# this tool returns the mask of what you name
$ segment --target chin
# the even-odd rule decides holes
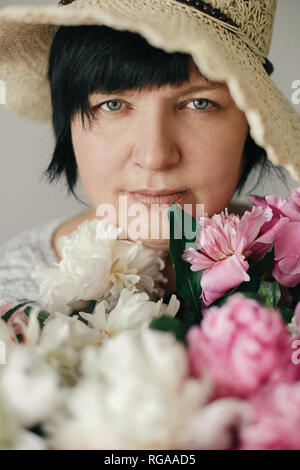
[[[160,240],[142,239],[140,240],[144,243],[143,244],[150,248],[158,250],[163,250],[168,251],[169,249],[169,241],[167,240]]]
[[[169,239],[163,238],[149,238],[141,236],[137,237],[128,236],[128,240],[135,242],[139,240],[140,241],[146,246],[153,249],[158,250],[164,250],[168,251],[169,249]]]

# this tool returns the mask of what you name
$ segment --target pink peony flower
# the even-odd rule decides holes
[[[28,318],[26,314],[22,308],[20,308],[14,312],[9,319],[7,323],[12,327],[16,335],[21,334],[21,325],[15,320],[20,319],[27,325],[28,323]],[[15,306],[11,301],[7,303],[0,306],[0,318],[1,318],[11,309]]]
[[[289,223],[280,222],[283,224],[280,228],[274,245],[275,257],[275,264],[272,273],[273,277],[283,286],[290,287],[296,287],[300,282],[300,186],[292,191],[291,195],[284,199],[273,196],[267,196],[264,198],[257,196],[250,196],[250,202],[265,209],[268,207],[272,209],[273,213],[273,217],[271,221],[267,223],[261,228],[261,232],[270,228],[270,224],[275,224],[279,221],[288,220]]]
[[[284,215],[281,210],[282,207],[286,204],[286,200],[281,198],[277,196],[270,195],[263,197],[254,195],[250,195],[248,199],[253,205],[258,206],[265,208],[269,207],[272,209],[273,215],[273,219],[278,218],[282,215]]]
[[[300,222],[300,186],[293,190],[289,196],[285,199],[275,196],[269,196],[263,197],[252,195],[249,197],[249,201],[255,205],[260,206],[264,208],[270,207],[272,210],[275,218],[279,218],[281,216],[288,217],[291,222]]]
[[[285,204],[285,200],[281,199],[280,197],[274,196],[267,196],[264,198],[257,196],[250,196],[249,199],[252,203],[265,209],[271,208],[273,215],[271,219],[263,224],[260,229],[260,239],[256,242],[254,247],[256,256],[256,258],[260,257],[266,250],[265,248],[267,242],[271,246],[279,237],[283,227],[287,225],[290,219],[281,212],[281,207]]]
[[[202,290],[202,302],[206,307],[232,289],[251,279],[247,273],[249,266],[247,259],[255,260],[268,250],[277,238],[283,226],[288,223],[288,218],[279,218],[275,224],[271,224],[270,228],[261,234],[261,227],[272,220],[273,214],[271,207],[253,207],[251,212],[246,211],[242,217],[233,214],[229,215],[227,209],[220,214],[216,214],[210,218],[204,217],[204,222],[198,236],[197,245],[201,252],[191,248],[185,249],[182,258],[192,264],[190,269],[194,271],[203,270],[201,282]]]
[[[199,377],[204,373],[210,374],[215,382],[215,397],[232,396],[243,398],[248,397],[268,381],[283,380],[294,381],[296,376],[295,368],[299,377],[299,369],[291,363],[291,347],[292,339],[279,313],[275,310],[269,310],[259,304],[256,300],[246,298],[239,292],[230,297],[222,307],[212,307],[204,311],[204,317],[200,326],[195,325],[187,332],[188,353],[191,375]]]
[[[300,222],[289,222],[282,230],[279,237],[274,244],[274,249],[275,257],[274,255],[275,264],[272,273],[273,276],[281,285],[289,287],[296,287],[300,282]]]
[[[300,450],[300,381],[293,383],[284,383],[268,385],[262,388],[259,392],[249,399],[248,403],[252,406],[253,416],[251,422],[240,429],[240,441],[239,450]]]
[[[284,206],[281,209],[282,213],[286,216],[288,217],[291,222],[300,222],[300,185],[298,188],[294,189],[291,193],[291,195],[286,198],[286,202]]]

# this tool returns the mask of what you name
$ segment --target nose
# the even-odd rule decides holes
[[[177,165],[181,159],[181,155],[176,138],[176,133],[173,122],[171,117],[166,115],[164,111],[160,109],[148,109],[144,121],[138,124],[135,136],[135,145],[133,151],[133,158],[134,164],[148,171],[160,171],[165,170]]]

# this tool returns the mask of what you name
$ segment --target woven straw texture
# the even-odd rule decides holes
[[[49,50],[53,37],[59,25],[102,24],[121,30],[127,30],[141,34],[152,46],[163,49],[168,52],[184,52],[192,55],[195,63],[210,80],[225,81],[237,106],[244,111],[250,126],[250,132],[255,141],[267,151],[268,157],[274,164],[284,166],[296,180],[300,181],[300,117],[267,74],[263,66],[263,57],[267,56],[272,36],[273,21],[276,8],[276,0],[211,0],[212,6],[219,8],[236,22],[239,28],[226,26],[220,21],[190,6],[176,0],[76,0],[66,6],[27,7],[9,7],[0,9],[0,79],[6,82],[6,107],[17,114],[40,120],[50,120],[52,114],[49,84],[46,77]]]

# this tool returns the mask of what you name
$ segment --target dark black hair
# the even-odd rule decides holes
[[[149,87],[160,87],[166,85],[179,86],[188,81],[191,63],[195,66],[189,54],[176,52],[172,53],[153,47],[141,35],[125,30],[121,31],[102,25],[100,26],[63,26],[58,29],[55,35],[51,46],[49,58],[48,77],[51,89],[51,99],[53,112],[52,123],[56,140],[56,144],[52,159],[47,169],[43,174],[50,183],[59,179],[64,173],[68,187],[68,194],[72,193],[76,199],[87,205],[78,198],[74,190],[78,177],[78,170],[72,143],[71,132],[71,120],[79,111],[84,126],[86,118],[90,124],[93,114],[89,106],[88,97],[92,92],[117,93],[131,89],[140,91]],[[276,167],[269,161],[265,150],[257,145],[248,133],[245,145],[240,178],[235,191],[235,195],[239,196],[250,172],[255,168],[259,168],[260,174],[258,179],[251,191],[256,188],[262,178],[272,170],[277,172],[286,185],[285,176],[281,167]]]

